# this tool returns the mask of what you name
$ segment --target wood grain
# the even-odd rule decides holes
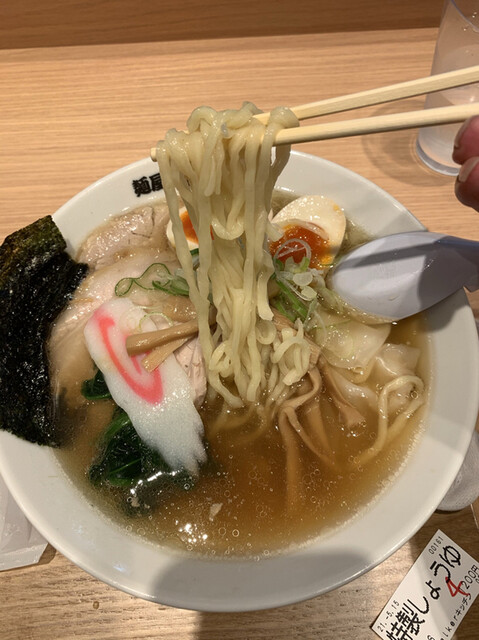
[[[248,98],[266,110],[278,104],[298,104],[425,76],[429,71],[436,32],[435,28],[381,31],[361,31],[228,39],[6,50],[0,51],[0,237],[47,213],[51,213],[83,187],[116,168],[146,156],[151,146],[172,126],[182,127],[192,108],[204,102],[215,107],[236,106]],[[49,549],[41,565],[0,573],[0,639],[5,640],[134,639],[185,640],[271,640],[275,639],[372,640],[376,637],[369,627],[426,543],[439,527],[478,559],[479,535],[470,508],[455,514],[436,514],[410,541],[379,567],[341,589],[304,603],[270,611],[239,614],[207,614],[173,609],[133,598],[102,583],[75,567],[69,560]],[[367,177],[399,199],[432,230],[479,239],[479,214],[459,205],[453,194],[453,179],[434,174],[421,164],[414,154],[415,132],[405,131],[304,145],[301,149],[337,162]],[[357,116],[421,109],[422,98],[413,98],[395,104],[362,109]],[[477,601],[454,637],[463,640],[476,640],[479,626],[479,605]],[[479,294],[471,298],[479,316]]]
[[[151,0],[147,3],[136,3],[129,0],[41,0],[19,0],[0,3],[0,48],[40,47],[204,39],[356,31],[365,29],[374,30],[386,30],[406,28],[435,27],[439,26],[442,4],[439,0],[403,0],[399,2],[392,0],[344,0],[339,4],[326,0],[249,0],[211,0],[201,3],[195,0]]]
[[[198,104],[210,104],[215,107],[237,106],[246,98],[267,109],[276,104],[296,104],[427,75],[429,69],[435,31],[420,29],[402,32],[373,32],[205,41],[176,44],[165,43],[0,51],[1,78],[0,117],[3,166],[0,189],[2,208],[0,234],[15,229],[18,216],[33,219],[54,210],[83,187],[108,172],[144,156],[170,126],[183,126],[191,110]],[[419,162],[414,153],[415,131],[404,131],[303,145],[301,149],[337,162],[364,175],[389,191],[433,230],[479,238],[476,214],[460,206],[453,196],[452,179],[432,173]],[[412,98],[401,102],[358,110],[358,116],[422,108],[423,98]],[[252,72],[250,61],[262,73]]]
[[[140,600],[102,584],[73,565],[57,552],[46,564],[0,573],[0,611],[3,627],[0,636],[3,640],[90,640],[95,637],[104,640],[133,640],[149,638],[164,640],[294,640],[352,640],[374,640],[375,636],[370,627],[421,551],[439,528],[475,557],[479,555],[479,535],[471,524],[471,513],[469,509],[453,514],[435,514],[419,533],[390,558],[367,574],[337,590],[303,603],[266,611],[231,614],[203,613],[176,609]],[[476,640],[479,621],[479,607],[477,601],[464,619],[455,637],[459,640]]]

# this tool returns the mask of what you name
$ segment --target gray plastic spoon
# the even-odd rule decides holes
[[[479,288],[479,242],[426,231],[416,231],[396,234],[379,238],[362,245],[342,258],[329,276],[329,285],[345,302],[361,311],[393,320],[397,320],[411,316],[430,307],[463,287],[473,291]]]

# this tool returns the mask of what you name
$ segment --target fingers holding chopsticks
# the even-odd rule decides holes
[[[475,116],[467,120],[459,130],[454,143],[453,160],[461,166],[455,185],[455,193],[460,202],[479,211],[479,116]]]

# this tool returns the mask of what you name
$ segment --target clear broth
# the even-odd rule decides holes
[[[208,556],[225,557],[239,556],[260,557],[303,544],[346,523],[388,487],[399,472],[420,433],[421,421],[426,405],[416,412],[400,435],[377,457],[363,467],[337,474],[319,462],[298,438],[302,461],[303,481],[299,500],[300,508],[290,512],[285,505],[286,481],[285,448],[279,432],[273,426],[259,439],[253,439],[254,424],[240,428],[225,428],[213,435],[211,423],[220,409],[218,402],[205,401],[200,412],[204,422],[209,458],[213,463],[213,471],[200,476],[194,487],[187,491],[174,488],[166,494],[161,505],[141,516],[129,517],[119,510],[114,491],[92,487],[87,478],[87,472],[97,451],[97,440],[111,417],[113,407],[110,401],[87,402],[80,394],[81,382],[93,374],[92,362],[85,350],[84,358],[76,363],[69,380],[62,381],[68,388],[68,408],[60,418],[76,424],[71,444],[58,452],[58,457],[67,474],[98,508],[126,529],[155,543]],[[388,341],[419,347],[421,354],[418,371],[427,384],[430,378],[429,347],[424,318],[415,317],[393,325]],[[353,457],[371,436],[366,433],[347,436],[338,419],[338,413],[324,388],[321,394],[321,406],[331,442],[341,441],[345,444],[341,456],[346,460]],[[365,239],[361,231],[348,226],[349,245]]]

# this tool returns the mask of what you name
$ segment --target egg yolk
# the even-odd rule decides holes
[[[331,259],[328,241],[312,230],[308,228],[297,225],[290,225],[285,228],[284,234],[281,239],[270,243],[269,247],[271,255],[274,256],[279,247],[286,242],[288,242],[288,246],[279,258],[284,263],[289,257],[293,258],[294,262],[299,263],[306,255],[306,248],[300,243],[295,244],[293,240],[298,239],[302,240],[308,244],[311,250],[311,255],[309,267],[318,269],[330,263]]]
[[[289,257],[293,258],[294,262],[299,263],[306,255],[306,248],[300,243],[295,244],[294,240],[299,239],[307,243],[311,249],[310,268],[320,268],[331,261],[328,241],[312,230],[308,228],[297,225],[288,225],[285,229],[283,236],[280,240],[270,243],[269,247],[271,255],[274,256],[279,247],[286,242],[288,242],[288,248],[281,255],[279,259],[284,263]],[[192,223],[186,210],[180,212],[180,217],[186,238],[191,242],[198,244],[198,239]]]
[[[180,219],[181,219],[185,236],[190,242],[198,244],[198,239],[192,223],[189,217],[187,210],[185,210],[180,212]]]

